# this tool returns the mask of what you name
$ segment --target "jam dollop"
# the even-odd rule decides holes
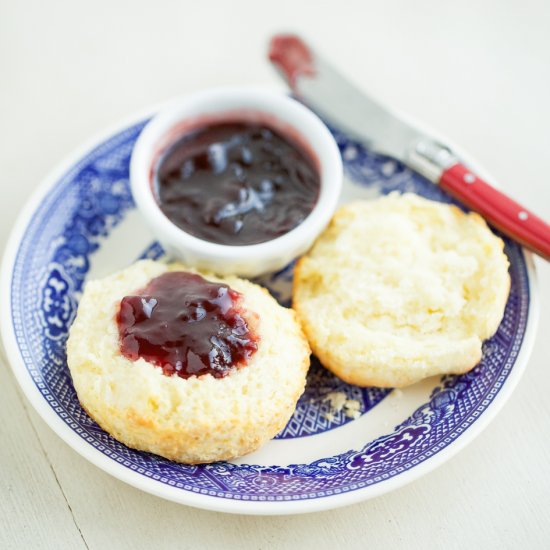
[[[246,245],[269,241],[290,231],[302,222],[314,208],[319,195],[320,179],[312,158],[296,144],[292,143],[276,131],[264,125],[240,122],[220,122],[201,127],[184,136],[169,149],[159,162],[155,186],[160,208],[171,221],[190,234],[211,242],[230,245]]]
[[[140,357],[153,364],[162,368],[164,374],[170,376],[176,374],[183,378],[208,374],[218,378],[224,377],[235,367],[242,367],[258,348],[258,337],[252,332],[243,316],[242,295],[224,284],[207,281],[199,275],[185,272],[167,272],[153,279],[142,289],[134,295],[126,296],[121,300],[117,318],[121,353],[133,362]]]

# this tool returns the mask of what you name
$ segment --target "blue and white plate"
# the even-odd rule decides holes
[[[7,248],[2,275],[2,329],[5,346],[17,378],[29,400],[49,425],[73,448],[102,469],[140,489],[180,503],[227,512],[262,514],[297,513],[337,507],[384,493],[419,477],[448,459],[486,426],[507,399],[522,374],[532,345],[536,315],[532,263],[519,246],[507,240],[505,249],[510,259],[511,291],[501,326],[495,336],[485,343],[482,362],[467,375],[432,378],[401,391],[354,387],[340,381],[314,361],[309,374],[307,388],[285,430],[258,451],[239,460],[190,467],[126,447],[104,432],[80,407],[66,363],[65,342],[84,284],[89,278],[107,275],[141,257],[159,257],[163,251],[153,240],[134,207],[128,180],[129,161],[134,143],[147,120],[132,121],[84,148],[45,182],[23,211]],[[368,198],[395,190],[413,192],[439,201],[450,201],[436,186],[392,159],[376,156],[338,132],[334,132],[347,168],[343,200],[360,197]],[[283,304],[288,305],[292,271],[292,266],[261,280]],[[332,408],[327,396],[331,393],[360,402],[360,417],[353,419]]]

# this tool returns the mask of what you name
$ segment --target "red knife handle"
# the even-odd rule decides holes
[[[444,170],[439,181],[440,187],[470,208],[479,213],[491,224],[502,232],[544,258],[550,261],[550,226],[541,219],[481,179],[462,164],[458,163]]]

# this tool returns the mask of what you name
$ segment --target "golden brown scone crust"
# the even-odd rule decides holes
[[[471,369],[480,361],[483,341],[495,333],[502,318],[510,287],[509,262],[503,251],[503,242],[491,232],[484,220],[475,213],[464,214],[458,207],[427,200],[412,194],[392,194],[374,201],[359,201],[342,206],[308,254],[299,261],[295,271],[293,291],[293,307],[297,313],[313,351],[325,366],[346,382],[362,386],[403,387],[435,374],[461,374]]]
[[[67,345],[68,364],[79,399],[83,407],[100,426],[120,441],[133,448],[154,453],[179,462],[200,463],[231,459],[251,452],[276,435],[287,423],[305,386],[310,350],[294,312],[279,305],[265,289],[248,281],[233,277],[220,278],[203,274],[207,279],[223,282],[243,294],[243,306],[258,316],[256,328],[260,338],[258,349],[247,364],[219,380],[209,375],[185,379],[165,376],[160,369],[142,359],[133,362],[122,356],[119,350],[119,337],[115,317],[120,299],[147,285],[150,280],[166,271],[191,271],[181,264],[167,264],[144,260],[102,280],[92,281],[86,285]]]

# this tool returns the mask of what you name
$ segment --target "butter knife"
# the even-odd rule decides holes
[[[482,215],[488,222],[503,233],[550,262],[550,225],[500,191],[494,188],[468,168],[448,146],[418,130],[382,105],[375,101],[350,82],[299,37],[294,35],[281,34],[273,37],[269,49],[269,58],[292,89],[293,93],[323,117],[374,151],[396,158],[423,175],[468,207]]]

